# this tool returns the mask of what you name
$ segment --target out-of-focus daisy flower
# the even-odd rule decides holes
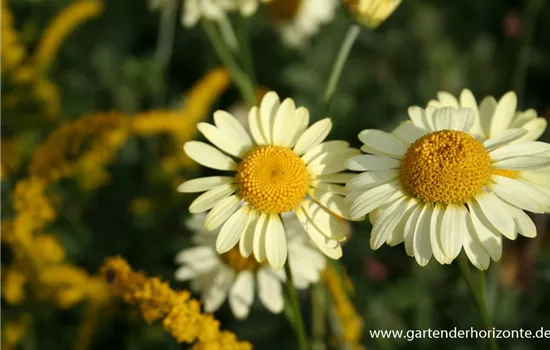
[[[343,185],[353,174],[344,173],[347,158],[359,154],[358,150],[351,148],[346,141],[333,141],[323,142],[333,126],[329,118],[323,119],[309,126],[309,111],[303,107],[296,108],[294,101],[288,98],[281,103],[276,92],[268,92],[262,100],[260,107],[253,107],[248,114],[250,135],[232,115],[224,111],[214,112],[214,124],[198,123],[198,129],[215,147],[205,143],[196,141],[187,142],[184,146],[185,153],[201,165],[218,170],[236,172],[230,176],[214,176],[190,180],[179,186],[179,192],[205,192],[192,203],[189,209],[193,214],[210,210],[206,218],[205,228],[210,231],[222,226],[216,244],[216,251],[221,254],[228,252],[238,243],[241,255],[247,257],[253,252],[258,262],[268,261],[277,270],[284,265],[287,257],[286,230],[279,215],[293,210],[311,238],[325,255],[337,260],[342,254],[340,243],[345,238],[342,226],[334,215],[347,218],[349,205],[343,200],[346,191]]]
[[[336,10],[337,0],[272,0],[268,5],[269,16],[274,23],[283,40],[287,45],[296,47],[303,45],[306,41],[317,33],[322,25],[329,23],[334,19]]]
[[[195,26],[199,20],[203,17],[210,20],[219,21],[225,20],[228,12],[239,12],[243,16],[250,16],[255,13],[258,6],[259,1],[261,1],[265,3],[271,1],[271,0],[184,0],[182,18],[183,26],[190,27]]]
[[[352,203],[350,214],[353,219],[377,209],[371,236],[371,247],[376,250],[384,243],[394,246],[404,241],[407,254],[415,257],[419,265],[426,265],[432,256],[442,264],[450,264],[463,248],[473,264],[480,269],[487,269],[491,258],[498,262],[502,253],[502,236],[514,240],[518,234],[528,237],[536,236],[536,227],[524,210],[542,214],[550,208],[550,144],[534,141],[512,142],[528,133],[523,129],[509,129],[481,143],[469,133],[476,119],[472,109],[445,107],[440,109],[411,107],[409,113],[412,122],[403,123],[391,133],[374,130],[364,130],[358,135],[364,146],[360,149],[371,154],[350,158],[349,169],[365,171],[348,182],[349,199]]]
[[[377,27],[389,17],[401,3],[401,0],[343,0],[344,7],[348,12],[352,18],[362,25],[371,28]]]
[[[191,280],[192,289],[201,293],[201,298],[204,303],[205,311],[209,313],[216,311],[227,298],[235,317],[242,319],[247,317],[254,298],[256,283],[258,288],[258,296],[263,305],[270,311],[274,313],[280,313],[283,309],[284,303],[281,284],[286,280],[283,270],[275,270],[267,264],[258,262],[251,257],[246,258],[241,256],[239,249],[235,247],[221,255],[216,254],[216,240],[219,230],[211,231],[204,230],[206,214],[196,214],[191,216],[187,223],[188,228],[195,232],[193,239],[196,246],[182,251],[176,256],[176,262],[183,265],[176,271],[175,276],[177,280]],[[291,267],[294,282],[297,288],[304,289],[311,284],[319,281],[321,271],[325,269],[326,259],[317,249],[309,245],[309,240],[302,226],[293,213],[281,215],[288,239],[288,247],[292,262]]]
[[[470,131],[474,135],[483,139],[493,138],[510,129],[521,128],[526,129],[527,133],[522,137],[514,141],[515,142],[536,140],[540,137],[546,128],[548,122],[543,118],[537,116],[537,112],[533,109],[529,109],[525,111],[517,111],[517,97],[515,93],[511,91],[502,96],[498,102],[494,97],[490,96],[485,97],[478,106],[477,101],[470,90],[463,89],[458,99],[448,92],[440,92],[437,94],[438,100],[431,100],[428,104],[429,107],[439,108],[447,106],[456,108],[461,107],[469,108],[473,109],[476,119]]]

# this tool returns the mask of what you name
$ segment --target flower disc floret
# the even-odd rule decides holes
[[[478,193],[488,181],[491,175],[491,159],[483,144],[465,132],[450,130],[440,130],[426,135],[415,141],[408,149],[402,161],[401,168],[401,178],[412,194],[425,202],[451,203],[462,202]]]

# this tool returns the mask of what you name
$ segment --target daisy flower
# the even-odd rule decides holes
[[[282,288],[282,284],[286,279],[283,271],[274,269],[265,263],[260,263],[250,257],[246,258],[241,256],[239,249],[235,247],[220,256],[216,252],[216,240],[219,230],[209,231],[204,230],[205,214],[196,214],[191,216],[187,223],[188,228],[194,232],[193,240],[196,246],[182,251],[176,256],[176,263],[183,265],[178,268],[175,274],[175,278],[182,281],[191,280],[191,288],[195,291],[201,293],[201,298],[206,312],[210,313],[215,312],[227,298],[232,311],[236,318],[243,319],[247,317],[254,298],[256,286],[261,303],[272,313],[279,313],[283,310],[284,302]],[[321,271],[325,268],[326,258],[316,249],[308,244],[309,240],[302,226],[294,214],[288,213],[281,216],[288,236],[288,247],[292,262],[291,269],[296,288],[305,289],[310,285],[319,281]]]
[[[334,215],[346,218],[349,207],[343,196],[346,192],[344,184],[353,174],[344,173],[347,158],[359,154],[358,150],[351,148],[346,141],[324,141],[333,126],[329,118],[323,119],[309,126],[309,111],[303,107],[296,108],[294,101],[287,98],[281,103],[276,93],[270,92],[263,97],[260,107],[252,107],[248,115],[250,133],[230,114],[224,111],[214,112],[214,124],[198,123],[198,129],[215,147],[203,142],[191,141],[184,144],[184,151],[194,161],[209,168],[234,173],[226,176],[213,176],[186,181],[177,188],[181,192],[205,192],[192,202],[189,209],[191,213],[200,213],[210,210],[206,217],[205,228],[210,231],[221,227],[215,247],[219,254],[227,253],[239,242],[239,250],[243,257],[248,257],[252,252],[259,263],[267,260],[276,270],[283,266],[287,257],[287,238],[280,214],[293,211],[311,238],[323,253],[334,259],[340,258],[342,254],[340,243],[345,238],[342,227]]]
[[[184,0],[182,18],[183,26],[190,27],[195,26],[199,20],[203,17],[210,20],[218,21],[222,21],[226,19],[227,13],[239,11],[242,16],[249,16],[255,13],[258,6],[259,0]],[[260,0],[265,3],[272,0]]]
[[[428,106],[436,108],[448,106],[457,108],[462,107],[473,109],[476,119],[470,131],[474,135],[483,139],[487,139],[492,138],[509,129],[522,128],[527,130],[526,134],[514,142],[529,141],[533,141],[539,138],[545,130],[548,122],[543,118],[537,116],[537,112],[533,109],[529,109],[525,111],[517,111],[517,97],[515,93],[511,91],[502,96],[498,102],[493,96],[486,96],[478,106],[477,101],[470,90],[463,89],[458,99],[448,92],[439,92],[437,95],[438,99],[429,101]]]
[[[337,0],[272,0],[268,5],[268,12],[271,19],[274,23],[285,44],[296,47],[304,45],[306,41],[317,33],[322,25],[333,21],[336,12]]]
[[[518,234],[528,237],[536,236],[536,227],[524,210],[542,214],[550,208],[550,157],[550,144],[533,141],[512,143],[527,133],[526,129],[509,129],[482,142],[469,134],[476,120],[473,109],[445,107],[439,109],[412,107],[408,110],[412,122],[403,123],[391,133],[374,130],[364,130],[358,135],[364,146],[360,149],[371,154],[352,157],[349,162],[349,169],[363,172],[348,182],[351,218],[358,218],[376,209],[371,237],[371,248],[378,249],[384,242],[392,246],[404,242],[406,252],[424,267],[433,256],[440,264],[450,264],[463,248],[472,263],[479,269],[486,269],[491,259],[498,262],[502,253],[502,236],[514,240]]]

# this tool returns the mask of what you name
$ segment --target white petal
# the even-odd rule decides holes
[[[484,192],[477,194],[471,204],[472,206],[476,207],[476,210],[479,214],[478,206],[488,220],[501,234],[510,239],[516,239],[512,237],[517,236],[514,229],[515,225],[512,219],[508,214],[502,201],[492,193]]]
[[[338,240],[332,239],[325,236],[309,218],[303,209],[299,207],[295,210],[296,216],[311,239],[323,254],[333,259],[339,259],[342,255],[342,250]]]
[[[331,215],[329,212],[315,202],[314,201],[306,200],[300,204],[301,207],[306,213],[309,218],[325,236],[335,239],[340,240],[345,240],[344,230],[342,226],[338,221],[335,216]]]
[[[247,225],[240,238],[239,243],[239,249],[241,256],[245,257],[249,257],[253,250],[253,245],[256,229],[258,218],[258,214],[256,210],[250,209],[248,215],[248,220]]]
[[[261,213],[256,223],[253,241],[253,252],[255,257],[258,262],[263,262],[266,258],[266,237],[268,221],[268,213]]]
[[[232,249],[237,243],[243,232],[246,228],[248,221],[249,216],[248,211],[250,210],[248,206],[244,206],[234,213],[225,223],[222,227],[216,241],[216,250],[220,255]]]
[[[326,175],[335,173],[343,171],[347,169],[348,162],[347,161],[349,158],[360,154],[360,151],[354,148],[341,148],[336,150],[327,152],[322,154],[318,156],[308,164],[307,168],[310,174],[319,175]]]
[[[298,139],[294,147],[294,151],[299,155],[301,155],[305,153],[322,142],[326,138],[330,131],[332,127],[332,123],[329,118],[325,118],[311,125],[308,129],[304,131]]]
[[[414,256],[414,250],[413,246],[414,242],[414,237],[420,228],[418,219],[420,215],[423,210],[423,206],[417,203],[413,210],[410,214],[405,224],[404,231],[404,240],[405,250],[408,256]]]
[[[461,107],[470,108],[474,111],[475,119],[474,123],[469,131],[473,134],[477,136],[483,136],[483,132],[479,115],[479,109],[476,100],[471,91],[467,89],[462,89],[460,96],[460,103]]]
[[[418,222],[414,233],[413,242],[413,246],[414,256],[417,262],[421,266],[425,266],[430,260],[432,256],[432,249],[430,239],[430,227],[431,217],[433,213],[433,206],[430,204],[425,204],[423,209],[418,218]]]
[[[273,132],[275,116],[278,110],[280,103],[279,96],[274,92],[270,90],[263,98],[261,102],[260,109],[260,126],[263,134],[268,144],[272,144],[273,140]]]
[[[321,175],[317,176],[315,180],[320,182],[335,183],[339,183],[344,184],[346,183],[356,175],[355,173],[339,173],[335,174]]]
[[[217,256],[216,252],[211,247],[207,246],[197,246],[190,248],[186,249],[178,253],[175,257],[175,262],[178,264],[192,264],[197,261],[201,262],[211,260],[212,258]]]
[[[400,124],[396,129],[392,131],[392,134],[397,137],[401,140],[407,143],[412,143],[419,139],[427,133],[427,129],[422,129],[416,126],[411,122],[406,121]]]
[[[470,130],[475,120],[474,110],[467,108],[460,108],[444,107],[438,109],[434,112],[432,117],[433,121],[436,131],[443,130],[453,130],[467,132]]]
[[[355,176],[346,183],[346,188],[350,190],[354,190],[358,189],[365,190],[382,184],[393,180],[397,178],[400,174],[400,169],[389,169],[391,170],[370,171],[364,172]]]
[[[436,203],[433,209],[430,221],[429,230],[430,238],[430,242],[434,258],[441,264],[446,264],[451,262],[453,260],[448,260],[448,259],[442,247],[442,241],[443,231],[442,222],[445,212],[445,207],[440,203]]]
[[[219,201],[235,192],[237,188],[234,184],[222,184],[211,189],[198,197],[190,204],[189,211],[194,214],[200,213],[210,209],[216,205]]]
[[[469,215],[472,225],[470,230],[478,236],[479,240],[493,261],[500,261],[502,253],[502,236],[486,218],[482,213],[472,209],[472,205],[469,203],[470,210]]]
[[[525,135],[527,131],[523,129],[509,129],[483,142],[484,147],[489,151],[519,139]]]
[[[485,249],[476,234],[475,228],[473,227],[472,222],[468,220],[467,223],[467,231],[464,237],[464,242],[463,244],[465,253],[474,266],[480,270],[485,270],[488,268],[490,261],[489,253]]]
[[[515,114],[517,105],[517,98],[516,94],[512,90],[501,97],[495,109],[492,120],[490,131],[489,135],[496,135],[505,130],[509,128],[512,120]]]
[[[409,145],[392,134],[377,130],[371,129],[361,131],[358,136],[360,141],[361,141],[365,144],[361,149],[367,152],[379,155],[385,155],[394,158],[401,159],[406,152]]]
[[[537,233],[536,227],[534,223],[531,219],[524,211],[506,203],[506,209],[513,220],[515,225],[515,231],[525,237],[532,238],[536,237]]]
[[[276,314],[282,312],[284,306],[284,302],[282,292],[282,285],[269,269],[263,268],[258,271],[258,281],[259,297],[263,305],[271,312]]]
[[[324,142],[312,148],[301,157],[305,164],[308,164],[317,157],[329,151],[340,149],[345,149],[349,147],[349,143],[345,141],[334,140],[325,142]]]
[[[284,227],[278,214],[274,213],[269,213],[265,243],[267,260],[272,267],[278,270],[285,264],[287,257],[287,242]]]
[[[261,128],[260,123],[259,109],[255,106],[250,109],[248,117],[250,131],[256,144],[260,145],[264,145],[269,144]]]
[[[492,165],[493,167],[498,169],[515,170],[532,170],[544,168],[550,166],[550,157],[530,156],[526,156],[524,157],[516,157],[503,160],[495,162]]]
[[[210,231],[214,230],[220,226],[236,211],[242,201],[236,195],[232,195],[223,199],[216,204],[208,214],[206,217],[205,226],[206,230]]]
[[[317,188],[310,188],[308,194],[316,200],[319,204],[323,206],[327,209],[332,213],[343,218],[349,218],[349,205],[342,196]]]
[[[288,131],[293,134],[293,140],[290,147],[294,147],[300,137],[306,130],[309,124],[310,117],[308,109],[304,107],[297,108],[294,117],[295,119],[292,124],[296,127]]]
[[[229,292],[229,304],[235,317],[238,319],[244,319],[248,316],[250,307],[254,299],[254,277],[251,271],[241,271],[237,276]]]
[[[444,213],[441,224],[441,246],[445,255],[447,258],[447,263],[449,263],[456,258],[462,249],[466,228],[466,219],[467,211],[463,204],[448,204]]]
[[[199,123],[197,127],[200,132],[213,144],[220,149],[229,154],[239,158],[243,158],[247,154],[251,148],[250,144],[246,142],[243,142],[239,139],[234,138],[232,135],[225,132],[210,124],[206,123]]]
[[[234,177],[214,176],[210,177],[206,177],[189,180],[185,182],[178,186],[177,191],[184,193],[190,193],[203,192],[211,189],[219,185],[223,184],[227,184],[234,183],[235,180]]]
[[[222,304],[226,298],[235,274],[233,270],[220,265],[220,268],[218,272],[215,276],[211,285],[207,289],[204,294],[204,308],[206,313],[211,313],[217,310]]]
[[[350,192],[342,185],[340,185],[323,182],[317,181],[315,180],[310,183],[310,186],[316,188],[339,195],[344,196],[345,196]]]
[[[544,213],[550,207],[550,196],[540,191],[535,187],[524,182],[506,177],[494,175],[491,178],[494,183],[488,187],[497,195],[508,202],[522,209],[537,213]]]
[[[442,104],[443,106],[447,106],[457,108],[459,107],[458,101],[453,95],[449,93],[444,91],[437,92],[437,96],[439,100]]]
[[[415,126],[428,132],[429,128],[429,127],[426,121],[425,116],[424,109],[418,106],[413,106],[408,108],[408,114],[414,126]]]
[[[495,135],[491,133],[491,126],[493,119],[494,113],[497,106],[497,101],[492,96],[488,96],[483,99],[480,104],[479,109],[479,113],[481,125],[485,138],[489,138]]]
[[[537,140],[544,132],[547,126],[547,120],[541,117],[542,118],[537,118],[528,122],[520,127],[528,131],[526,135],[525,135],[516,142],[522,141],[526,141]]]
[[[237,170],[237,164],[229,157],[225,155],[219,150],[214,147],[202,142],[194,141],[190,141],[184,144],[184,150],[187,155],[196,162],[206,167],[219,170]]]
[[[396,201],[380,212],[375,222],[371,233],[370,244],[371,249],[375,250],[381,247],[388,239],[390,237],[404,215],[408,215],[413,208],[414,201],[412,201],[405,197],[402,198]]]
[[[253,144],[251,139],[248,133],[241,122],[239,122],[233,115],[222,110],[214,112],[214,121],[216,126],[225,133],[231,136],[232,139],[235,139],[251,147]]]
[[[550,156],[550,144],[544,142],[534,141],[525,141],[525,142],[510,144],[500,147],[490,152],[490,155],[493,162],[513,157],[528,156]]]
[[[396,169],[400,168],[401,164],[401,160],[382,156],[372,155],[359,155],[353,157],[348,160],[348,169],[356,171],[379,170]]]
[[[294,137],[295,136],[293,132],[289,132],[295,124],[294,116],[296,108],[295,104],[293,100],[288,98],[283,101],[278,110],[276,114],[274,122],[273,139],[273,145],[281,146],[286,147],[290,147]]]
[[[400,187],[399,180],[393,180],[390,182],[370,189],[364,192],[353,201],[350,210],[350,218],[357,219],[365,215],[371,211],[379,207],[398,191]]]

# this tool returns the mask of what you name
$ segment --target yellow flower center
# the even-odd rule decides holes
[[[446,203],[461,202],[475,195],[489,180],[491,173],[491,159],[483,144],[464,132],[448,130],[444,130],[428,134],[417,140],[409,147],[402,161],[401,168],[401,178],[412,194],[426,202],[435,202]]]
[[[294,19],[300,8],[302,0],[271,0],[267,5],[269,14],[272,19],[276,21],[289,21]]]
[[[280,213],[286,212],[296,208],[305,197],[309,188],[309,175],[303,160],[290,149],[278,146],[256,147],[239,164],[236,176],[236,183],[243,198],[253,207],[261,212]]]
[[[236,271],[252,271],[256,270],[261,267],[265,263],[258,263],[255,258],[251,257],[246,258],[241,256],[238,245],[233,248],[220,256],[222,261]]]

